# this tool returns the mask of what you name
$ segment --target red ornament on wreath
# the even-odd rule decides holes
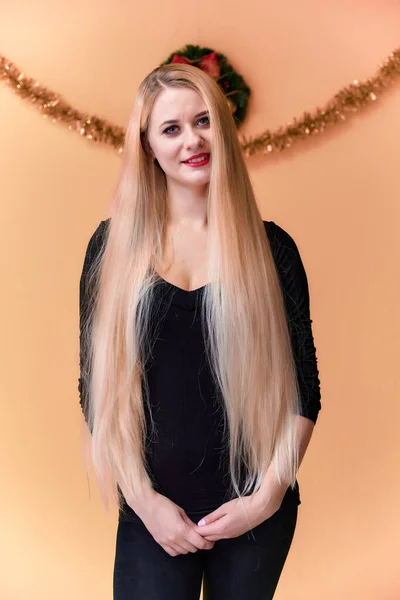
[[[220,68],[217,55],[215,52],[212,52],[203,56],[199,63],[194,65],[200,68],[212,77],[220,77]],[[171,62],[174,63],[181,63],[192,64],[192,61],[184,57],[175,53]]]

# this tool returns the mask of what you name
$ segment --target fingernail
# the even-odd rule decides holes
[[[201,526],[205,525],[205,521],[204,518],[202,519],[198,522],[198,526]]]

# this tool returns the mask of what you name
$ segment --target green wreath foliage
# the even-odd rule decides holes
[[[242,76],[235,71],[225,55],[207,47],[201,47],[197,45],[188,44],[183,48],[171,53],[169,57],[163,62],[159,66],[169,64],[173,61],[173,57],[177,55],[189,60],[196,66],[196,62],[200,62],[203,57],[214,52],[217,55],[220,74],[214,78],[227,98],[233,103],[234,107],[232,113],[236,126],[240,127],[244,120],[246,115],[249,97],[252,92],[244,80]]]

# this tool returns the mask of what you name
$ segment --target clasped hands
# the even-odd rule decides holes
[[[194,526],[194,530],[202,536],[206,540],[214,542],[221,539],[234,538],[240,536],[270,517],[280,508],[281,500],[271,498],[268,502],[262,501],[257,492],[249,496],[242,497],[242,500],[236,498],[223,504],[217,509],[207,515]],[[243,504],[246,509],[244,512]]]
[[[139,505],[132,503],[132,509],[137,511],[139,517],[158,544],[169,554],[173,556],[195,552],[199,549],[211,549],[218,540],[237,537],[245,533],[273,515],[280,507],[283,497],[283,490],[272,490],[269,485],[262,494],[259,490],[251,495],[233,499],[223,504],[217,509],[207,515],[196,525],[186,513],[184,509],[162,494],[152,491],[146,502]]]

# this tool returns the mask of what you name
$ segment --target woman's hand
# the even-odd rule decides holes
[[[155,492],[150,502],[143,506],[138,514],[140,518],[157,543],[171,556],[176,556],[179,554],[195,553],[198,549],[210,549],[214,546],[214,542],[205,539],[195,530],[196,526],[187,515],[183,509],[166,497],[160,494]]]
[[[261,495],[254,494],[243,497],[241,501],[237,498],[223,504],[216,510],[204,517],[195,528],[195,531],[199,533],[206,540],[214,542],[221,539],[237,537],[252,529],[268,518],[270,518],[280,507],[281,502],[277,500],[272,499],[268,502],[262,502]],[[241,503],[242,501],[246,509],[247,516]]]

